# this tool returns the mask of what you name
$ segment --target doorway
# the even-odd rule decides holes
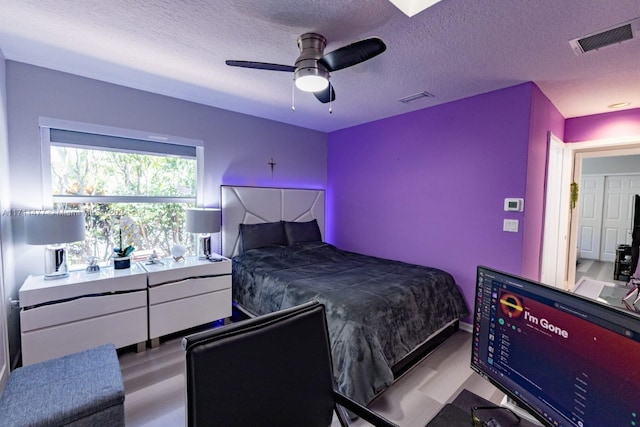
[[[548,200],[544,227],[546,239],[547,230],[561,230],[554,242],[543,242],[543,249],[541,269],[541,278],[547,278],[546,283],[564,289],[570,290],[575,286],[576,268],[578,257],[578,241],[579,219],[577,205],[572,208],[568,202],[568,188],[571,183],[581,183],[584,159],[597,158],[622,157],[640,155],[640,138],[634,137],[597,141],[572,143],[568,144],[560,142],[562,147],[564,162],[556,162],[555,166],[549,162],[547,173],[547,183],[549,187],[551,177],[560,176],[563,190],[557,192],[562,200],[555,205],[559,207],[558,214],[549,214],[549,205]],[[554,262],[557,258],[567,260],[561,263]],[[549,157],[556,155],[551,153],[551,143]],[[578,200],[580,200],[580,190],[578,189]]]
[[[627,156],[618,156],[583,159],[582,169],[583,173],[580,184],[579,210],[578,221],[578,260],[593,260],[607,262],[614,262],[618,245],[623,244],[631,244],[631,233],[633,228],[634,196],[640,193],[640,155],[631,155]]]

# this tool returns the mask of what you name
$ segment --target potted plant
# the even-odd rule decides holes
[[[118,231],[118,246],[113,249],[114,253],[113,258],[115,269],[123,269],[130,268],[131,264],[131,255],[136,248],[131,243],[123,244],[123,234],[124,236],[125,242],[132,242],[135,237],[135,229],[136,227],[134,221],[128,217],[123,217],[120,221],[120,227]]]

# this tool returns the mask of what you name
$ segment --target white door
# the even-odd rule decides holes
[[[602,221],[603,201],[605,176],[583,176],[579,190],[579,210],[578,244],[579,256],[582,259],[591,259],[598,260],[600,257],[600,248]]]
[[[602,231],[602,240],[600,250],[600,260],[605,261],[614,262],[618,245],[631,243],[631,237],[633,214],[633,198],[636,193],[640,191],[640,176],[608,176],[605,180],[605,186]]]
[[[568,249],[569,212],[569,190],[572,171],[572,156],[567,155],[566,145],[549,132],[549,145],[546,182],[545,223],[543,233],[541,270],[540,275],[540,281],[546,284],[566,289],[567,275],[571,270],[571,266],[567,266],[569,247]]]

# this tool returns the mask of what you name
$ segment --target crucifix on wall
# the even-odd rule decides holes
[[[270,165],[271,174],[272,179],[273,178],[274,168],[276,164],[273,158],[271,158],[270,162],[267,163]]]

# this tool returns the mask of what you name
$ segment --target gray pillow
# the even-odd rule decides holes
[[[292,245],[296,243],[322,241],[321,233],[316,219],[306,222],[284,222],[284,229],[288,244]]]
[[[282,221],[254,224],[239,224],[242,249],[244,251],[256,248],[275,246],[282,246],[287,245],[287,240]]]

